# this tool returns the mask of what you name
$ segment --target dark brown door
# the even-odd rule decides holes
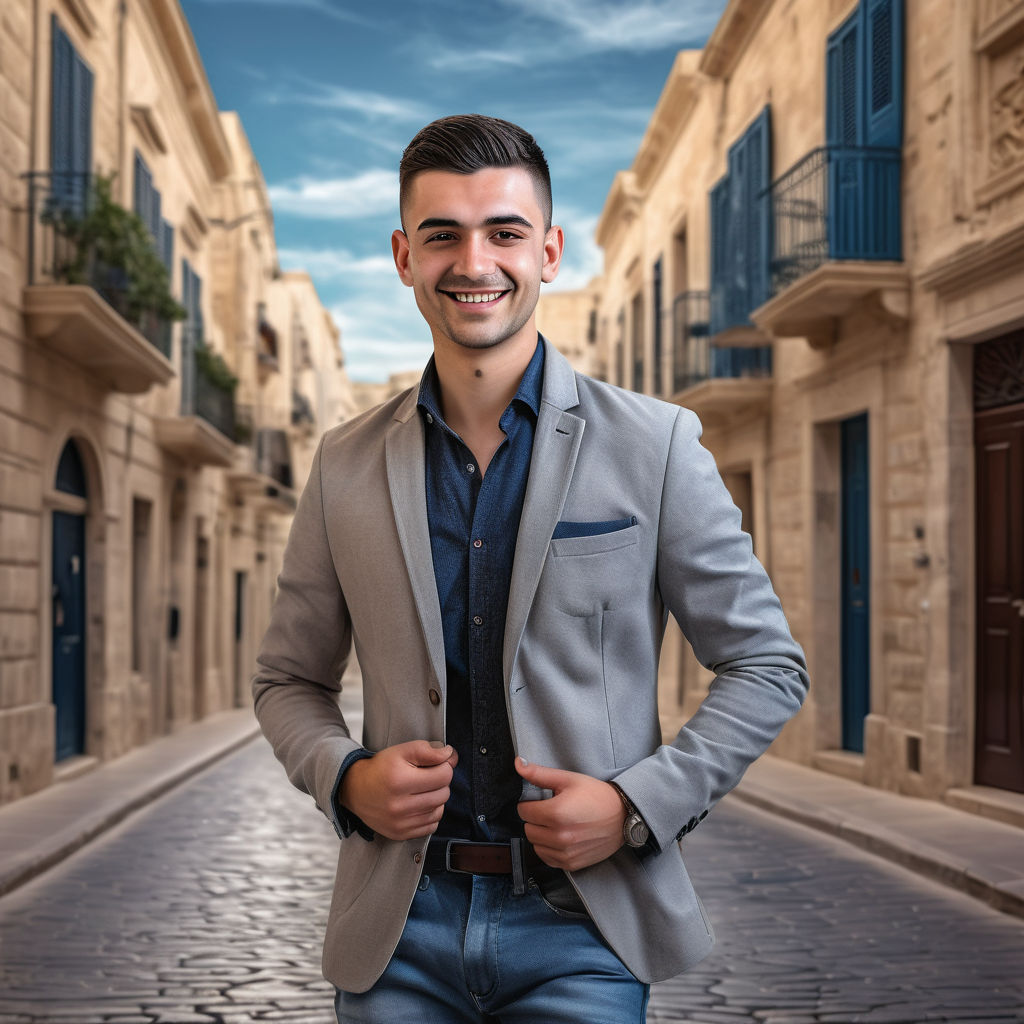
[[[975,441],[977,484],[977,658],[975,780],[980,784],[1024,792],[1024,403],[975,414]]]

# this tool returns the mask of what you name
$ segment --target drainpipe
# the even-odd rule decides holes
[[[118,137],[117,168],[117,193],[121,204],[127,206],[126,188],[128,176],[125,172],[126,132],[127,113],[126,100],[126,30],[127,4],[126,0],[120,0],[118,7]]]

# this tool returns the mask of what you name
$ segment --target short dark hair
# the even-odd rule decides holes
[[[404,210],[412,180],[419,173],[431,170],[438,170],[466,174],[489,168],[521,167],[530,173],[537,187],[547,231],[551,224],[552,208],[550,173],[544,153],[533,137],[522,128],[508,121],[479,114],[464,114],[441,118],[422,128],[404,150],[399,167],[400,211]]]

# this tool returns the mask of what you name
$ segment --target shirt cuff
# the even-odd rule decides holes
[[[358,748],[347,755],[341,765],[331,793],[332,823],[339,838],[347,838],[355,832],[368,841],[373,841],[375,834],[359,817],[351,812],[340,803],[338,798],[343,777],[348,768],[358,760],[372,757],[374,753],[364,748]]]

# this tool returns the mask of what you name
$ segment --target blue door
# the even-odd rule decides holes
[[[86,601],[85,571],[86,556],[86,518],[84,514],[61,511],[53,511],[52,585],[52,697],[56,712],[56,761],[84,753],[85,748],[85,649]],[[67,441],[58,464],[56,489],[80,499],[87,498],[85,470],[75,441]]]
[[[56,757],[58,761],[84,752],[85,718],[85,516],[55,511],[53,518],[53,699],[56,709]]]
[[[868,421],[865,413],[841,422],[841,673],[842,749],[864,753],[864,720],[870,709],[870,555]]]

